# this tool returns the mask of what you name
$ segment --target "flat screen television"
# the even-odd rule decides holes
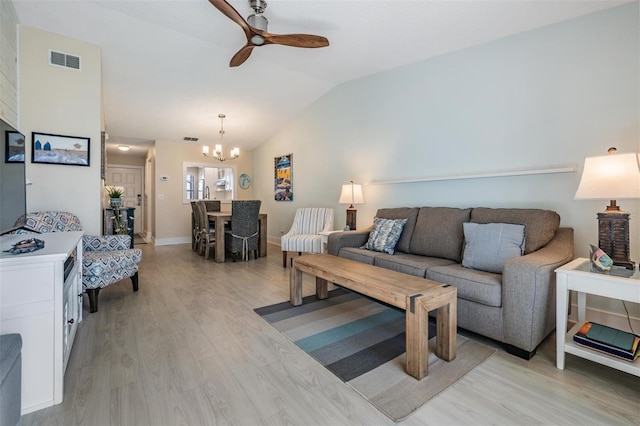
[[[25,162],[25,136],[4,120],[0,119],[0,134],[2,149],[2,156],[0,159],[0,235],[12,230],[17,219],[21,216],[26,213],[26,185]]]

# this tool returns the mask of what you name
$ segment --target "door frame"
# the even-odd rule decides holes
[[[139,233],[144,236],[146,227],[144,222],[146,219],[144,215],[144,205],[145,183],[145,166],[136,165],[118,164],[107,164],[105,168],[105,178],[109,168],[114,168],[135,169],[140,170],[141,174],[141,192],[143,199],[140,206],[135,206],[140,213],[135,215],[137,221],[139,217],[142,221],[141,226],[142,231]],[[104,183],[106,186],[106,178]]]

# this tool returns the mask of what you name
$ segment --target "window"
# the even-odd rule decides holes
[[[183,165],[183,174],[185,185],[183,203],[187,203],[194,200],[206,199],[225,200],[230,200],[234,199],[235,191],[235,184],[236,166],[217,166],[209,164],[184,162]]]
[[[194,185],[195,177],[193,174],[187,173],[185,176],[185,181],[186,199],[190,200],[194,199]]]

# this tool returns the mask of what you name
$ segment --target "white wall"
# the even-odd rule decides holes
[[[19,85],[20,103],[20,131],[26,135],[26,175],[34,183],[27,187],[27,211],[53,210],[70,211],[79,217],[87,233],[97,235],[101,232],[100,132],[101,128],[101,52],[98,46],[21,25],[19,36],[20,43],[19,56],[20,81]],[[46,133],[90,138],[90,167],[31,163],[31,135],[33,131]],[[48,65],[48,50],[50,49],[82,57],[81,71]]]
[[[545,208],[557,211],[562,217],[561,225],[575,228],[575,256],[587,256],[589,243],[597,243],[596,212],[603,211],[608,201],[573,201],[585,156],[604,155],[608,147],[616,146],[620,152],[640,151],[640,59],[638,2],[626,5],[449,54],[340,85],[323,97],[254,152],[254,190],[269,215],[269,236],[273,240],[290,227],[296,208],[308,205],[336,207],[335,227],[344,226],[346,205],[337,205],[341,184],[353,180],[358,184],[372,181],[574,164],[578,166],[577,173],[445,181],[390,185],[369,185],[364,188],[366,204],[358,207],[358,228],[370,225],[377,208],[399,206],[475,206]],[[294,202],[273,202],[273,156],[293,153]],[[618,203],[631,214],[632,259],[640,260],[640,200],[622,200]]]

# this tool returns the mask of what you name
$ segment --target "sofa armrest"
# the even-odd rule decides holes
[[[97,236],[83,235],[83,249],[86,251],[100,251],[123,250],[131,248],[131,237],[128,235],[113,235]]]
[[[341,248],[346,247],[361,247],[367,242],[371,228],[370,226],[369,228],[362,230],[335,232],[328,236],[328,253],[337,256]]]
[[[503,331],[505,343],[530,352],[534,350],[538,345],[555,327],[555,314],[556,310],[555,301],[555,269],[574,259],[573,228],[559,228],[554,237],[546,246],[530,254],[516,258],[510,259],[504,264],[502,282]]]

